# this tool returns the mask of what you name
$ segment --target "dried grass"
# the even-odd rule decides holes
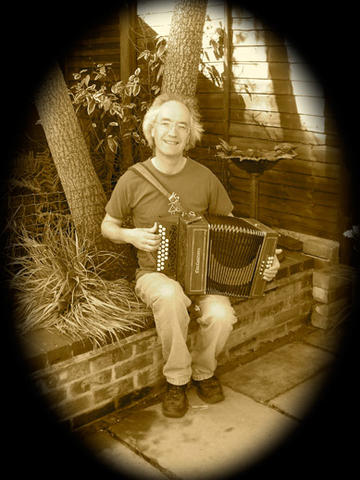
[[[11,258],[9,263],[11,274],[10,286],[14,293],[17,328],[24,333],[30,330],[41,328],[55,330],[72,338],[89,338],[96,344],[101,345],[111,337],[118,339],[142,329],[151,322],[151,312],[137,297],[132,286],[127,280],[122,278],[112,281],[102,279],[102,267],[108,259],[117,255],[110,252],[101,252],[104,264],[98,265],[95,260],[96,255],[86,241],[80,242],[72,225],[59,222],[55,225],[49,223],[45,228],[41,240],[33,238],[23,227],[17,234],[18,245],[25,254]]]

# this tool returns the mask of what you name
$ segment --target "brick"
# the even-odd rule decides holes
[[[285,324],[287,330],[287,334],[292,331],[294,331],[301,327],[309,324],[310,322],[311,310],[309,309],[307,313],[298,316]]]
[[[288,266],[289,265],[283,265],[285,266],[281,266],[276,276],[276,280],[279,280],[288,277],[290,273]]]
[[[148,386],[144,388],[136,390],[118,399],[116,403],[116,409],[127,408],[133,406],[141,401],[145,401],[146,397],[152,397],[156,391],[160,389],[157,385],[153,387]]]
[[[75,356],[86,353],[93,350],[94,346],[92,342],[89,338],[81,340],[77,341],[75,341],[72,345],[72,350],[73,356]]]
[[[133,355],[133,351],[134,349],[132,344],[126,344],[128,345],[120,346],[121,347],[115,349],[112,353],[111,360],[112,364],[114,364],[122,361],[129,358]]]
[[[141,342],[136,343],[135,348],[135,355],[139,354],[154,348],[161,343],[156,333],[154,331],[154,335],[141,341]]]
[[[278,240],[278,248],[284,248],[288,250],[297,251],[302,251],[303,247],[303,242],[290,236],[283,234],[281,234]]]
[[[303,270],[303,263],[302,261],[300,262],[295,262],[289,266],[289,269],[290,275],[300,272]]]
[[[67,395],[67,392],[65,388],[58,388],[60,389],[55,389],[47,392],[46,395],[47,399],[49,400],[51,404],[56,404],[62,402],[66,399]]]
[[[89,408],[92,403],[90,393],[85,395],[77,398],[63,403],[58,406],[59,411],[64,418],[68,418],[74,416],[75,414],[85,410]]]
[[[319,303],[314,306],[314,310],[318,313],[326,316],[335,314],[341,310],[345,307],[346,307],[352,304],[351,303],[350,299],[346,298],[341,298],[341,299],[333,301],[333,302],[327,304],[323,303]]]
[[[44,369],[48,364],[47,354],[40,354],[39,355],[33,356],[27,359],[27,365],[33,373],[34,372]]]
[[[48,372],[39,376],[34,376],[32,377],[36,380],[35,381],[43,391],[47,391],[57,387],[60,383],[60,377],[59,372],[54,371],[56,372]]]
[[[293,319],[299,316],[299,314],[302,314],[302,310],[303,306],[302,306],[297,305],[288,310],[278,313],[275,317],[275,322],[276,324],[280,324],[292,319]]]
[[[303,270],[306,270],[310,269],[315,268],[315,259],[313,257],[305,256],[304,254],[303,266]]]
[[[62,368],[57,371],[58,379],[58,383],[61,384],[71,382],[85,376],[90,373],[90,365],[88,360],[78,362],[74,362],[70,364],[66,367]]]
[[[138,372],[136,376],[136,384],[137,388],[141,388],[156,384],[160,381],[164,379],[163,370],[163,362],[160,363],[151,367]]]
[[[48,352],[47,356],[49,364],[51,365],[59,363],[72,357],[72,350],[71,345],[65,345]]]
[[[313,297],[316,302],[325,303],[330,303],[341,298],[346,298],[350,299],[353,293],[351,285],[342,285],[341,287],[335,288],[330,290],[318,287],[313,287]]]
[[[129,360],[123,362],[115,367],[115,378],[117,379],[125,376],[132,372],[139,370],[147,366],[152,363],[153,357],[151,353],[147,353],[132,358]]]
[[[89,391],[90,391],[90,384],[83,380],[79,380],[81,381],[76,381],[72,383],[69,387],[69,391],[72,396],[82,395],[83,394]]]
[[[234,324],[234,330],[238,329],[246,325],[252,324],[255,320],[256,312],[254,311],[245,315],[241,315],[237,314],[238,321]]]
[[[109,352],[103,353],[90,360],[90,368],[92,372],[97,372],[95,371],[101,370],[113,365],[114,362],[113,357],[113,352],[111,351]]]
[[[264,308],[259,310],[258,315],[261,317],[266,317],[274,315],[278,313],[283,309],[284,305],[284,301],[278,301],[278,302],[272,305],[270,305]]]
[[[339,243],[331,240],[323,239],[317,238],[319,239],[309,239],[303,242],[303,252],[310,255],[318,257],[327,259],[333,262],[338,262],[339,256]]]
[[[308,274],[307,276],[302,279],[300,283],[301,287],[301,289],[304,289],[308,287],[312,287],[313,285],[313,278],[312,274]]]
[[[84,393],[88,391],[95,385],[102,385],[110,382],[112,375],[112,369],[107,369],[109,370],[102,371],[96,374],[90,376],[84,379],[73,382],[70,386],[69,390],[72,395],[79,395]]]
[[[351,312],[351,308],[345,308],[335,314],[331,315],[322,315],[315,311],[312,312],[311,317],[311,321],[312,325],[318,328],[326,329],[331,328],[336,326],[340,323],[346,320],[346,319]]]
[[[115,405],[113,401],[111,401],[100,407],[92,409],[84,413],[77,415],[72,418],[72,428],[75,429],[88,424],[102,417],[111,413],[115,410]]]
[[[304,289],[304,290],[297,294],[293,297],[291,298],[291,302],[292,304],[296,304],[304,302],[309,300],[312,301],[313,299],[313,293],[312,289]]]
[[[99,389],[94,392],[94,399],[96,404],[103,402],[107,400],[114,400],[127,394],[134,388],[134,377],[129,377],[125,379],[122,379],[107,386]]]
[[[313,273],[313,286],[325,289],[332,289],[342,287],[342,286],[352,284],[354,281],[355,274],[354,270],[350,267],[343,265],[337,265],[333,266],[330,266],[320,270],[315,270]]]

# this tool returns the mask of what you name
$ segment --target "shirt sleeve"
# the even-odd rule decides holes
[[[115,186],[110,198],[105,207],[105,211],[110,215],[115,218],[120,219],[124,219],[131,215],[130,197],[129,186],[130,180],[128,172],[127,172],[120,177]]]
[[[222,215],[229,215],[232,211],[234,207],[225,188],[221,182],[216,176],[215,174],[211,174],[210,188],[209,214]]]

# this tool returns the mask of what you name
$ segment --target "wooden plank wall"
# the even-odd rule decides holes
[[[93,67],[100,63],[111,63],[115,73],[119,76],[120,66],[120,40],[119,15],[111,15],[97,25],[84,31],[83,33],[73,44],[67,55],[63,65],[63,71],[66,82],[70,85],[73,81],[73,74],[78,72],[82,69]]]
[[[228,73],[222,86],[215,85],[205,75],[199,75],[197,95],[205,131],[201,145],[190,152],[193,157],[208,166],[222,178],[221,163],[215,156],[215,146],[221,137],[242,148],[271,148],[279,142],[290,142],[296,146],[297,156],[294,160],[283,160],[262,176],[259,186],[259,219],[265,223],[286,229],[337,240],[342,237],[344,213],[341,188],[343,180],[341,152],[335,126],[321,88],[306,62],[296,50],[287,44],[285,40],[249,12],[236,7],[227,8],[221,0],[208,0],[208,27],[224,26],[226,31],[224,60],[217,60],[208,47],[209,64],[215,66],[220,73]],[[118,18],[112,17],[108,23],[102,24],[85,38],[81,40],[67,60],[66,77],[69,81],[71,73],[87,66],[92,62],[111,62],[119,69],[120,48]],[[144,36],[144,26],[149,37],[154,34],[168,36],[174,1],[138,0],[137,13],[142,26],[137,32],[135,48],[140,52],[148,40]],[[248,216],[250,211],[249,175],[233,165],[230,169],[229,192],[238,215]]]
[[[294,144],[298,155],[295,159],[281,161],[271,170],[264,173],[259,186],[259,219],[275,226],[333,239],[338,239],[341,215],[339,211],[340,195],[341,154],[333,120],[326,108],[326,103],[320,86],[298,52],[249,13],[234,8],[232,12],[232,74],[230,118],[231,122],[229,131],[230,143],[238,145],[242,148],[251,148],[255,147],[272,148],[276,143],[284,141]],[[232,187],[232,197],[240,214],[248,213],[249,198],[247,192],[249,183],[247,174],[235,167],[231,169],[233,176],[230,180]]]

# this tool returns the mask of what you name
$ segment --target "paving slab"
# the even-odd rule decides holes
[[[125,474],[135,475],[140,478],[148,479],[161,480],[169,478],[147,461],[118,440],[106,432],[95,432],[84,436],[85,444],[98,458],[103,464]]]
[[[143,455],[169,475],[184,479],[207,479],[229,474],[234,468],[237,472],[261,459],[289,435],[297,426],[298,422],[272,408],[259,404],[252,399],[225,386],[224,391],[226,397],[224,401],[214,405],[207,405],[199,399],[192,386],[188,391],[190,407],[185,416],[177,420],[162,416],[160,403],[151,406],[139,411],[131,413],[109,428],[116,436]]]
[[[303,382],[286,392],[272,399],[269,403],[269,405],[275,407],[288,414],[300,420],[304,419],[304,417],[316,400],[317,396],[321,393],[322,388],[327,380],[329,373],[327,369]]]
[[[337,328],[325,330],[320,328],[309,334],[304,338],[304,342],[305,342],[317,347],[322,348],[336,354],[341,345],[342,339],[343,341],[344,329],[345,328],[343,325]]]
[[[331,364],[334,358],[333,354],[308,344],[294,342],[278,348],[246,364],[241,365],[230,371],[220,376],[222,383],[230,387],[234,390],[249,396],[260,402],[266,402],[298,385]]]

